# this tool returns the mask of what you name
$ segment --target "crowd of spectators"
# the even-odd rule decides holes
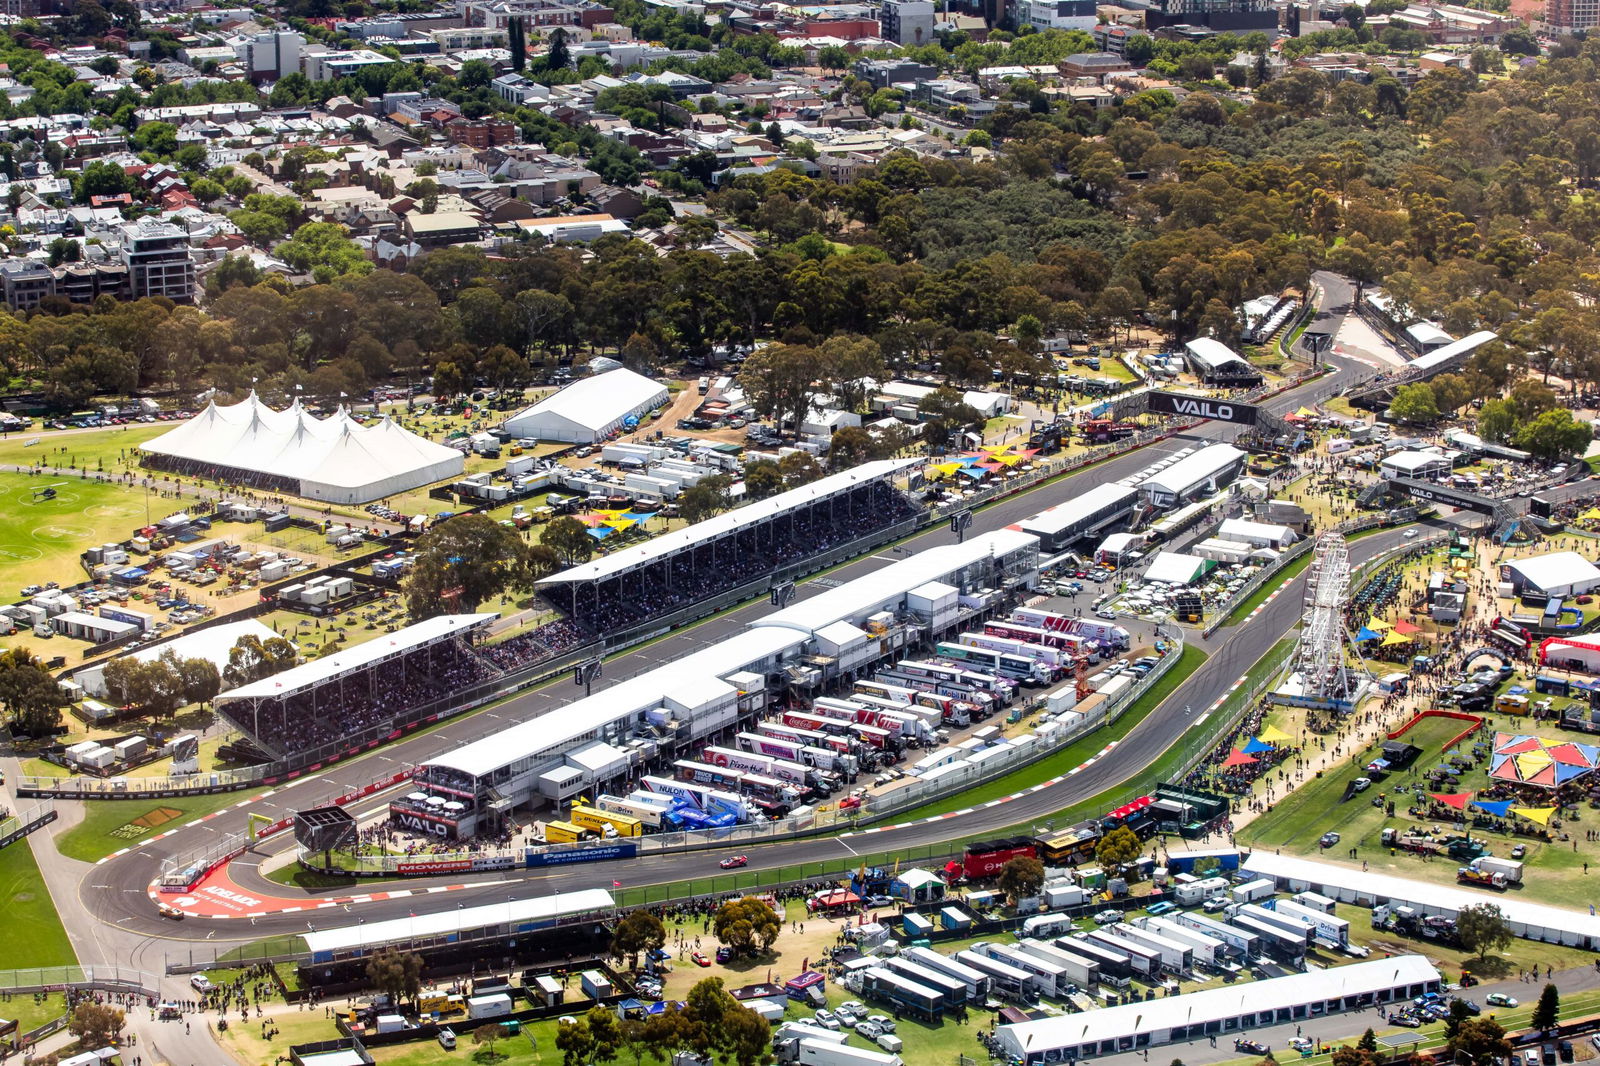
[[[323,683],[256,706],[251,703],[224,703],[220,711],[233,725],[283,756],[344,742],[352,747],[374,738],[378,733],[415,723],[422,709],[436,701],[495,677],[496,670],[471,650],[451,641],[422,648],[378,668]]]
[[[568,586],[563,606],[570,617],[590,633],[598,636],[635,626],[762,577],[912,517],[916,512],[909,498],[889,485],[881,482],[862,487],[854,496],[817,504],[805,510],[751,526],[727,537],[706,541],[660,565],[601,582],[598,591],[590,584]]]

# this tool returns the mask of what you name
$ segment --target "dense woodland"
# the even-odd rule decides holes
[[[784,410],[800,373],[836,380],[921,365],[969,383],[1028,373],[1039,335],[1064,328],[1118,336],[1140,321],[1160,324],[1175,342],[1202,333],[1237,340],[1236,305],[1251,296],[1300,287],[1322,266],[1386,288],[1412,316],[1437,317],[1454,333],[1493,327],[1511,343],[1488,350],[1434,398],[1447,409],[1498,394],[1516,368],[1593,382],[1600,374],[1599,294],[1600,42],[1563,42],[1556,55],[1515,73],[1428,72],[1409,90],[1385,74],[1366,86],[1298,68],[1258,86],[1249,105],[1202,81],[1180,102],[1168,91],[1147,91],[1104,111],[1049,106],[1026,86],[976,134],[997,148],[987,162],[899,154],[846,186],[783,169],[707,194],[714,218],[686,221],[668,255],[619,234],[583,250],[520,244],[492,257],[465,247],[433,252],[403,274],[373,269],[331,224],[296,227],[291,204],[253,196],[234,217],[270,237],[292,235],[277,253],[324,282],[297,289],[230,260],[212,278],[204,309],[148,301],[80,307],[54,301],[30,317],[0,317],[0,357],[16,379],[39,382],[55,405],[71,408],[96,395],[208,383],[235,394],[257,378],[271,391],[353,395],[396,374],[433,373],[439,392],[524,381],[538,365],[605,352],[647,369],[765,338],[784,342],[747,365],[772,411]],[[767,247],[759,256],[722,258],[692,248],[721,223],[756,233]],[[676,174],[686,182],[705,161],[690,158]],[[846,75],[840,94],[855,100],[863,88]]]

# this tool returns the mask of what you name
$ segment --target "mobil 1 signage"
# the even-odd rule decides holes
[[[1407,495],[1414,499],[1447,505],[1484,514],[1492,514],[1500,501],[1491,497],[1487,497],[1434,483],[1399,477],[1389,479],[1390,492]]]
[[[1257,421],[1258,406],[1212,398],[1156,390],[1146,393],[1149,412],[1199,418],[1246,425],[1255,425]]]

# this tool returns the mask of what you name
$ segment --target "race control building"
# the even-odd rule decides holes
[[[628,418],[640,419],[668,402],[669,392],[665,384],[622,367],[607,372],[579,379],[507,419],[502,427],[513,438],[592,444],[604,439],[615,430],[623,428]]]
[[[342,407],[329,418],[316,418],[296,402],[282,412],[268,406],[253,392],[242,402],[227,406],[212,401],[197,416],[140,446],[147,466],[189,475],[199,475],[338,504],[362,504],[462,475],[465,459],[460,451],[428,440],[399,426],[386,416],[370,426],[359,423]]]

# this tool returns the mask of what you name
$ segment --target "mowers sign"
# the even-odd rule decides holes
[[[1146,393],[1149,411],[1153,413],[1168,414],[1213,420],[1246,425],[1256,425],[1258,407],[1253,405],[1164,391],[1151,391]]]

